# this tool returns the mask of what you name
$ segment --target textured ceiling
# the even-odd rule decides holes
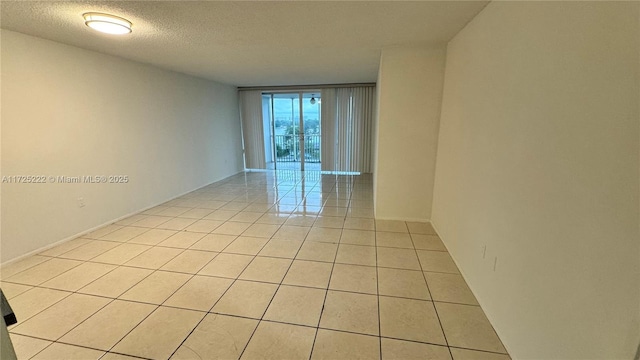
[[[46,1],[7,1],[1,0],[0,27],[181,72],[238,86],[324,84],[335,83],[376,82],[380,52],[383,47],[401,45],[433,45],[447,42],[486,5],[487,1],[302,1],[89,1],[66,2]],[[89,11],[106,12],[129,19],[133,24],[133,34],[120,37],[99,34],[84,26],[82,14]]]

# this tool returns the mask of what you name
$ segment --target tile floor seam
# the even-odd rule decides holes
[[[376,246],[376,252],[375,250],[376,258],[376,287],[377,297],[378,319],[378,333],[380,337],[379,340],[379,355],[380,359],[383,359],[382,340],[381,341],[382,335],[381,326],[382,320],[381,322],[380,299],[380,288],[379,284],[380,282],[378,262],[377,229],[374,222],[374,243]]]
[[[247,263],[240,273],[236,277],[209,309],[207,312],[207,314],[211,313],[216,304],[220,301],[231,288],[239,279],[242,274],[253,261],[257,256],[257,255],[248,263]],[[177,348],[173,351],[169,357],[170,358],[174,355],[191,335],[207,316],[206,314],[194,327],[184,339],[180,343]],[[232,244],[237,238],[225,246],[219,254]],[[249,340],[245,346],[245,349],[257,328],[257,324]],[[201,270],[214,260],[218,255],[216,255],[213,259],[208,262]],[[268,240],[261,249],[268,243]],[[272,300],[275,295],[275,291],[272,298]],[[240,356],[241,358],[244,349]]]
[[[418,261],[424,282],[425,282],[435,313],[442,333],[448,350],[451,357],[453,360],[453,354],[449,346],[449,342],[446,335],[441,319],[434,301],[433,296],[426,277],[424,269],[416,248],[415,247],[415,243],[411,237],[413,248],[415,255],[418,259]],[[411,233],[405,221],[405,226],[407,226],[407,229],[410,235]]]
[[[337,258],[339,246],[337,245],[336,250],[329,275],[329,277],[326,287],[325,294],[322,305],[320,315],[318,319],[317,329],[313,339],[311,351],[309,356],[309,360],[311,360],[315,346],[315,343],[317,339],[317,335],[319,331],[321,321],[325,310],[326,302],[329,292],[330,283],[333,276],[333,271],[335,267],[335,262]],[[340,238],[341,238],[344,229],[342,228]]]

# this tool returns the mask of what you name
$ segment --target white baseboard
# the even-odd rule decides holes
[[[92,232],[103,227],[140,213],[187,194],[220,181],[244,172],[244,170],[241,170],[233,174],[216,180],[179,194],[166,199],[152,205],[129,213],[101,224],[75,234],[50,244],[44,246],[12,259],[6,261],[0,264],[1,268],[28,257],[42,252],[66,242]]]
[[[484,311],[485,307],[482,304],[486,304],[477,294],[474,290],[471,283],[466,279],[468,279],[459,263],[449,249],[446,242],[440,234],[435,223],[431,222],[431,224],[434,230],[444,245],[459,271],[471,291],[488,319],[497,335],[510,356],[513,358],[512,353],[507,344],[503,342],[503,338],[500,331],[494,326],[491,315]]]

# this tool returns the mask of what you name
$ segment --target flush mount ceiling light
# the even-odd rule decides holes
[[[107,14],[91,12],[83,14],[84,19],[87,26],[97,31],[109,34],[122,35],[131,33],[131,29],[132,23],[126,19]]]

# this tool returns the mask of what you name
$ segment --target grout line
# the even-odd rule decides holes
[[[424,271],[422,264],[418,255],[418,251],[415,247],[415,243],[413,242],[413,238],[410,236],[412,243],[414,246],[414,252],[421,270],[422,276],[427,288],[432,304],[435,313],[442,333],[450,355],[453,360],[453,355],[449,346],[449,342],[446,336],[446,334],[442,325],[442,321],[435,305],[431,291],[427,280]],[[408,225],[407,226],[405,221],[408,231]]]

